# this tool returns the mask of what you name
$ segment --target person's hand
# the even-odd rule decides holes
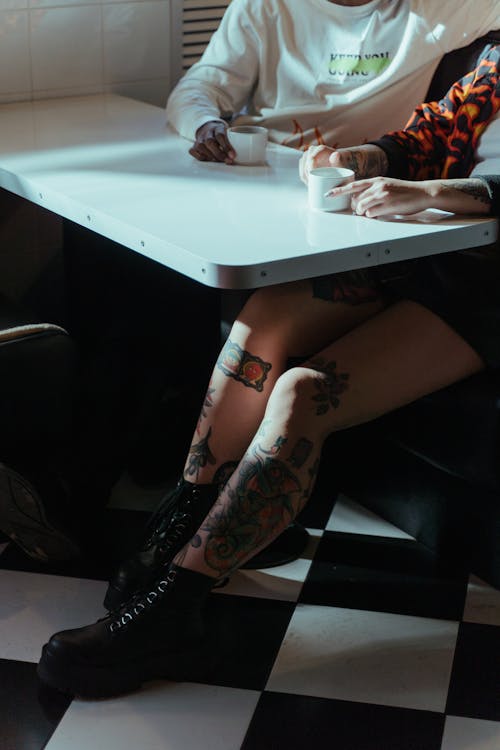
[[[365,144],[365,145],[347,148],[338,149],[331,153],[329,160],[329,166],[334,167],[351,169],[355,174],[356,179],[362,179],[385,175],[388,168],[388,163],[386,153],[379,147],[372,144]]]
[[[371,218],[397,214],[413,214],[426,209],[434,205],[432,185],[437,181],[426,181],[416,182],[384,177],[377,177],[368,179],[356,181],[329,191],[328,195],[333,197],[351,194],[351,205],[354,213]]]
[[[334,150],[330,155],[329,162],[327,166],[339,168],[346,168],[354,171],[356,177],[366,177],[360,170],[359,155],[362,151],[361,149],[353,148],[348,149],[346,148]]]
[[[299,162],[299,174],[302,181],[307,185],[310,171],[315,168],[332,166],[329,160],[331,155],[334,154],[334,149],[326,146],[310,146],[306,152],[302,156]]]
[[[208,161],[223,162],[227,164],[233,164],[236,155],[227,137],[227,126],[223,123],[219,121],[209,121],[196,130],[196,138],[194,143],[189,152],[192,156],[201,161]]]
[[[380,147],[370,144],[346,148],[335,149],[324,146],[311,146],[304,154],[299,163],[299,173],[303,182],[307,185],[310,169],[321,167],[331,167],[351,169],[355,174],[356,178],[367,178],[386,173],[388,165],[386,154]]]

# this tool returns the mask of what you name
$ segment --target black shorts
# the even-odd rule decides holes
[[[500,368],[500,254],[492,248],[490,252],[476,251],[462,251],[427,257],[313,279],[314,296],[326,299],[334,299],[340,276],[348,289],[363,288],[356,300],[360,303],[370,299],[370,289],[372,296],[381,295],[390,303],[405,299],[414,301],[431,310],[467,341],[489,367]],[[357,302],[353,297],[351,303]]]

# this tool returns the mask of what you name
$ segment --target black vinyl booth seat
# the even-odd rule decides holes
[[[500,372],[490,370],[476,375],[417,401],[368,425],[355,428],[346,433],[342,449],[348,456],[341,481],[342,489],[365,506],[409,533],[430,548],[463,565],[494,586],[500,587]],[[427,96],[428,100],[440,98],[454,81],[474,68],[479,55],[486,43],[500,43],[500,31],[494,31],[466,47],[446,55],[438,66]],[[334,436],[337,451],[338,436]]]
[[[347,455],[340,483],[343,491],[363,505],[402,529],[455,564],[463,566],[494,586],[500,587],[500,475],[499,465],[500,405],[500,373],[486,372],[432,394],[367,425],[349,431],[342,449]]]

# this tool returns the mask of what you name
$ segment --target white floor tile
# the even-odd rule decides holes
[[[4,570],[0,570],[0,658],[32,662],[38,662],[42,646],[53,633],[60,630],[84,625],[94,621],[105,613],[102,604],[106,583],[98,581]]]
[[[467,592],[463,618],[463,621],[500,626],[500,591],[490,586],[480,579],[474,576],[470,576]]]
[[[222,588],[215,589],[215,593],[246,596],[287,601],[297,601],[304,582],[310,569],[311,563],[322,535],[322,531],[317,529],[308,529],[309,535],[309,541],[300,558],[288,564],[260,570],[242,570],[235,573],[228,584]]]
[[[500,747],[500,723],[491,721],[482,720],[459,717],[449,716],[446,719],[441,750],[498,750]]]
[[[267,685],[267,689],[330,698],[438,711],[444,711],[458,627],[457,622],[351,609],[305,605],[298,605],[293,616]]]
[[[397,538],[412,539],[410,535],[362,506],[353,500],[344,495],[339,495],[325,530],[347,533],[360,534]]]
[[[47,746],[46,750],[159,750],[237,750],[241,745],[259,697],[260,692],[205,685],[182,683],[155,682],[139,692],[115,699],[98,701],[73,701]]]
[[[262,570],[243,570],[235,573],[228,584],[222,588],[215,589],[215,593],[255,597],[269,599],[277,599],[287,601],[297,601],[299,595],[311,564],[311,560],[299,559],[291,563],[273,568]]]

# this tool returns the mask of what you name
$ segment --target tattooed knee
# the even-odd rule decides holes
[[[290,414],[296,411],[309,400],[312,393],[312,382],[318,373],[308,368],[300,367],[295,367],[288,370],[280,376],[275,385],[268,403],[268,408],[266,412],[266,416],[269,411],[275,410],[282,415],[288,413]]]
[[[296,367],[289,370],[280,377],[275,386],[269,404],[271,409],[275,402],[280,401],[280,408],[286,408],[290,413],[299,412],[304,415],[320,416],[339,408],[344,394],[349,389],[349,373],[341,370],[334,360],[324,364],[323,369],[312,367]]]

